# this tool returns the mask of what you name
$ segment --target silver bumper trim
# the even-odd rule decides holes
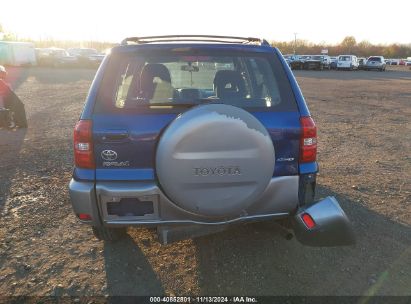
[[[137,221],[121,220],[108,220],[104,222],[108,225],[123,225],[127,226],[132,225],[156,225],[154,226],[161,225],[189,225],[193,224],[200,225],[206,225],[210,226],[223,225],[246,222],[260,221],[277,218],[284,218],[289,216],[289,213],[274,213],[270,214],[247,216],[228,220],[213,222],[209,222],[189,220],[141,220]]]
[[[206,217],[188,212],[170,201],[155,182],[137,182],[133,181],[111,182],[106,181],[86,182],[72,180],[69,187],[72,206],[75,213],[89,213],[94,220],[87,223],[94,226],[107,225],[107,226],[148,225],[204,225],[209,227],[234,223],[265,220],[265,219],[286,217],[298,207],[298,196],[299,176],[283,176],[273,178],[261,196],[252,206],[240,213],[224,217]],[[141,201],[152,201],[154,213],[141,216],[119,216],[107,213],[107,204],[118,202],[124,198],[136,198]]]

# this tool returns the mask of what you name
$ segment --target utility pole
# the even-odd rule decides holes
[[[297,36],[298,33],[294,33],[294,55],[296,55],[296,50]]]

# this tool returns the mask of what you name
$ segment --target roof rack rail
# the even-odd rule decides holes
[[[163,36],[156,36],[134,37],[128,37],[121,41],[121,45],[127,45],[131,43],[138,44],[143,44],[161,42],[207,42],[226,43],[239,44],[237,43],[246,44],[257,44],[261,45],[270,46],[270,44],[264,39],[249,37],[223,36],[211,35],[167,35]]]

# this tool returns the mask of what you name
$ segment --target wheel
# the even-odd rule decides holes
[[[113,242],[118,241],[126,236],[126,228],[117,228],[97,227],[92,227],[92,230],[95,237],[100,240],[104,241]]]

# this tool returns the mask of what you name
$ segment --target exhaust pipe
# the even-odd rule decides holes
[[[306,208],[302,208],[298,210],[292,221],[295,235],[298,241],[303,244],[309,246],[345,246],[355,244],[355,237],[353,228],[348,218],[340,206],[337,200],[333,197],[328,197]]]

